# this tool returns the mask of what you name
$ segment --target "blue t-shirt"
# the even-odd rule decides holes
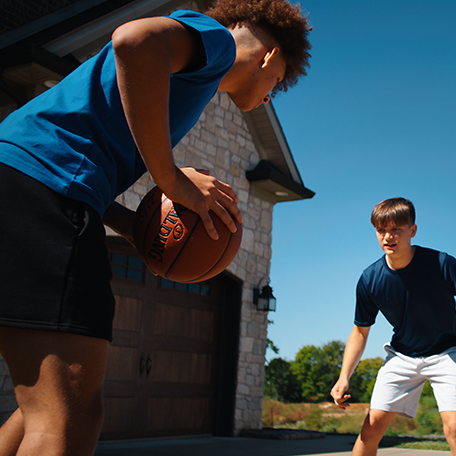
[[[368,327],[374,324],[378,311],[382,312],[393,328],[392,347],[399,352],[412,357],[427,356],[440,353],[456,345],[456,317],[454,296],[456,295],[456,259],[445,253],[416,246],[413,260],[402,270],[393,270],[388,267],[384,256],[367,268],[360,277],[356,292],[357,298],[355,314],[355,326]]]
[[[131,186],[147,169],[136,147],[125,117],[116,80],[115,60],[112,43],[108,43],[98,54],[84,63],[57,85],[28,103],[7,117],[0,125],[0,161],[38,180],[57,192],[74,199],[87,202],[101,215],[117,196]],[[171,75],[169,109],[171,141],[173,148],[196,123],[205,107],[216,93],[220,81],[234,63],[236,52],[234,39],[228,30],[210,17],[191,11],[176,11],[170,17],[197,30],[201,37],[206,54],[206,65],[198,70]]]

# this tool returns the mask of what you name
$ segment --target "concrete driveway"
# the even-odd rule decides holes
[[[298,456],[311,455],[328,456],[332,455],[343,456],[350,456],[355,436],[340,436],[328,435],[323,438],[307,440],[281,440],[241,437],[221,437],[191,438],[167,440],[146,440],[130,442],[103,442],[98,445],[95,456],[257,456]],[[383,448],[378,451],[378,456],[443,456],[448,453],[437,451],[387,448]]]

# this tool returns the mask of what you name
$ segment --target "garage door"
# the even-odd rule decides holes
[[[105,388],[105,418],[101,439],[119,439],[187,435],[228,435],[234,409],[235,374],[237,360],[240,296],[240,284],[225,273],[206,282],[195,284],[181,284],[161,279],[148,272],[134,250],[117,238],[108,242],[114,276],[112,285],[116,300],[116,314],[114,322],[114,338],[109,351]]]

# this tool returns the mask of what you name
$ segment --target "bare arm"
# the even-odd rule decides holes
[[[163,17],[142,19],[124,24],[115,31],[112,38],[116,61],[117,79],[121,98],[128,124],[140,153],[155,182],[170,199],[183,205],[199,214],[210,236],[216,239],[217,234],[208,212],[212,210],[221,218],[231,231],[235,233],[236,229],[230,213],[241,223],[242,219],[237,205],[238,200],[230,186],[222,183],[215,178],[190,169],[180,170],[174,165],[169,128],[169,113],[168,108],[170,84],[170,75],[190,67],[197,66],[205,57],[203,48],[199,38],[177,21]]]
[[[135,247],[133,236],[133,225],[135,214],[136,213],[116,202],[113,202],[107,209],[104,214],[103,219],[103,223],[114,231],[118,234],[124,237],[129,243]]]
[[[343,362],[339,378],[338,380],[331,390],[331,395],[334,399],[336,405],[343,409],[350,405],[344,402],[351,397],[349,394],[345,394],[349,386],[349,381],[354,371],[360,360],[365,348],[370,328],[371,327],[364,327],[354,326],[354,327],[349,337],[345,348]]]

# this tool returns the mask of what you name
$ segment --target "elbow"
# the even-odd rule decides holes
[[[116,29],[111,36],[113,49],[116,54],[122,53],[124,50],[128,50],[135,45],[134,44],[131,34],[129,33],[130,25],[129,23],[122,25]]]

